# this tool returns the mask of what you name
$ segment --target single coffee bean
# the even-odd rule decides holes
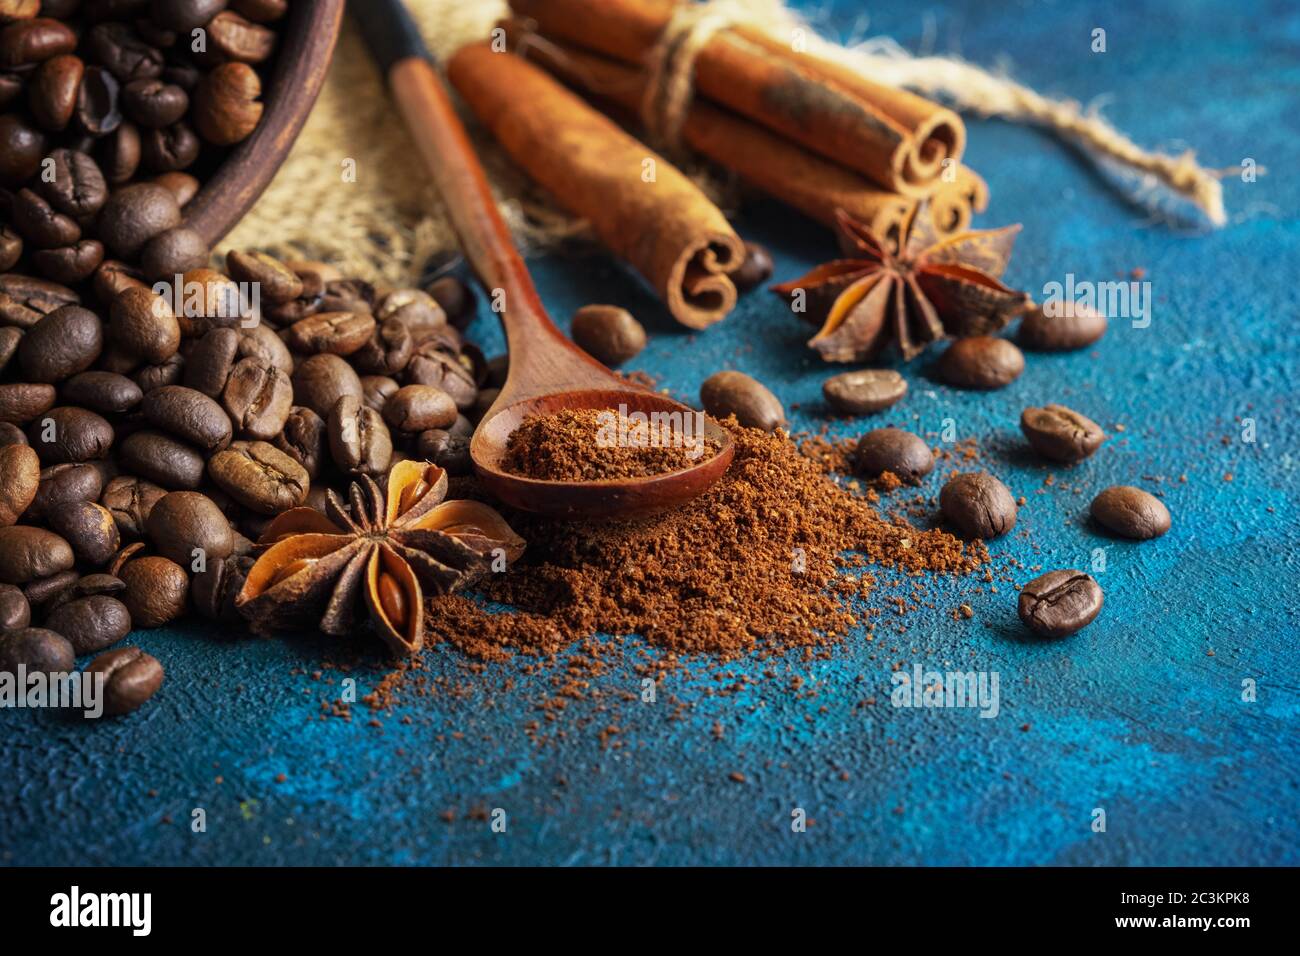
[[[633,358],[644,349],[647,339],[645,329],[627,310],[611,305],[590,305],[580,308],[574,315],[571,326],[571,334],[574,342],[591,356],[611,367],[616,367]]]
[[[42,470],[36,495],[20,520],[31,522],[45,520],[47,515],[74,502],[98,499],[102,489],[103,479],[100,469],[91,464],[59,464]]]
[[[110,134],[100,139],[96,149],[101,170],[107,182],[115,186],[119,186],[128,182],[135,176],[140,166],[142,147],[139,131],[135,124],[124,121]]]
[[[197,490],[203,481],[204,461],[202,454],[192,446],[160,431],[144,430],[128,436],[119,447],[119,459],[124,468],[159,485],[172,490]]]
[[[207,25],[210,40],[216,52],[226,59],[253,64],[257,64],[266,60],[274,50],[276,35],[274,31],[251,22],[233,11],[227,10],[214,17]]]
[[[1131,486],[1111,486],[1099,493],[1091,503],[1091,515],[1099,525],[1117,535],[1136,540],[1148,540],[1164,535],[1171,528],[1171,517],[1165,505],[1153,495],[1139,488]]]
[[[300,352],[313,354],[326,352],[342,356],[350,355],[365,346],[377,328],[375,320],[369,313],[339,312],[319,312],[290,326],[287,335],[290,347]]]
[[[0,371],[7,367],[15,355],[24,333],[22,329],[11,327],[2,327],[0,331]]]
[[[54,596],[64,592],[79,579],[79,573],[70,569],[28,582],[23,587],[24,595],[32,608],[36,609],[38,613],[43,615],[46,605]]]
[[[440,388],[453,398],[459,410],[468,411],[475,404],[478,389],[474,372],[469,362],[458,354],[449,353],[445,334],[440,330],[433,330],[431,337],[418,344],[414,353],[403,374],[404,383],[429,385]],[[456,335],[454,348],[460,350],[459,336]],[[446,326],[442,328],[454,333],[454,329]]]
[[[10,422],[0,422],[0,446],[9,445],[27,445],[26,435],[20,427]]]
[[[963,537],[969,539],[992,539],[1007,533],[1014,527],[1017,517],[1017,507],[1009,489],[1000,481],[985,472],[957,474],[946,482],[940,492],[940,509],[945,520]]]
[[[238,328],[237,354],[239,358],[254,358],[266,365],[280,369],[287,375],[292,375],[295,367],[295,357],[280,336],[267,323],[260,323],[250,328]]]
[[[255,70],[246,63],[230,62],[218,66],[205,75],[195,91],[191,113],[199,133],[206,141],[218,146],[229,146],[242,141],[256,128],[262,116],[263,105],[259,100],[261,93],[261,82]]]
[[[118,574],[126,586],[120,598],[129,610],[134,627],[157,627],[176,619],[184,613],[189,583],[188,576],[182,567],[169,559],[159,556],[148,555],[130,560],[119,569]]]
[[[102,302],[111,302],[122,292],[129,288],[146,288],[143,276],[136,267],[127,264],[118,260],[106,259],[97,270],[94,279],[94,290],[96,298]]]
[[[61,635],[52,630],[42,628],[24,627],[0,634],[0,672],[18,674],[18,669],[21,665],[27,674],[38,673],[53,674],[71,672],[75,667],[75,655],[72,645]]]
[[[202,143],[188,123],[181,121],[160,129],[146,129],[140,133],[142,165],[151,172],[159,174],[187,169],[196,161],[202,150]]]
[[[177,170],[159,174],[154,178],[154,182],[172,192],[180,206],[184,208],[199,191],[201,184],[197,178],[190,174]],[[266,297],[266,289],[262,288],[262,296]]]
[[[182,87],[157,78],[132,80],[121,89],[121,100],[124,111],[132,119],[143,127],[156,128],[168,126],[182,119],[189,107],[189,96]]]
[[[705,411],[716,418],[724,418],[733,414],[742,426],[770,431],[784,424],[784,412],[780,402],[765,386],[746,374],[736,371],[721,371],[708,378],[701,386],[700,397]]]
[[[327,281],[321,300],[319,312],[343,311],[359,312],[373,314],[376,293],[372,284],[360,279],[339,277]]]
[[[195,341],[186,358],[184,370],[184,384],[213,398],[219,397],[226,386],[235,363],[239,360],[240,336],[237,330],[228,328],[215,328],[208,331]]]
[[[338,467],[349,474],[366,474],[377,476],[385,474],[391,462],[393,449],[391,434],[381,415],[365,405],[360,397],[348,395],[339,399],[327,420],[328,438],[332,458]]]
[[[34,125],[18,114],[0,115],[0,181],[21,182],[29,179],[39,171],[42,158],[45,154],[46,136]]]
[[[210,251],[205,241],[196,231],[183,225],[165,231],[155,236],[144,245],[140,258],[142,272],[148,277],[160,281],[176,275],[181,275],[203,266],[208,260]]]
[[[48,17],[27,18],[10,23],[0,31],[0,69],[12,70],[37,64],[54,57],[71,53],[75,50],[77,43],[76,33],[66,24]]]
[[[44,198],[59,212],[77,219],[83,219],[97,214],[108,199],[108,187],[98,166],[90,155],[69,149],[56,149],[49,154],[49,178],[42,181],[41,188]]]
[[[108,69],[92,65],[85,68],[79,89],[75,118],[77,126],[91,137],[99,138],[111,135],[123,125],[123,116],[119,108],[120,92],[120,83]]]
[[[80,283],[92,275],[101,263],[104,255],[104,248],[97,240],[83,239],[74,244],[56,249],[35,250],[31,257],[33,266],[43,275],[59,283],[72,284]]]
[[[129,25],[116,22],[105,22],[92,27],[87,38],[88,48],[94,60],[104,65],[123,84],[135,79],[161,76],[164,66],[164,60],[160,51],[143,41]]]
[[[69,305],[55,310],[42,318],[26,332],[18,350],[18,359],[27,380],[39,383],[57,383],[85,370],[93,364],[103,350],[104,340],[102,323],[96,314],[82,307]]]
[[[147,519],[157,501],[168,493],[164,488],[136,476],[119,476],[110,480],[104,490],[99,502],[110,511],[122,536],[137,538],[145,533]]]
[[[382,412],[389,399],[396,394],[400,387],[397,381],[385,375],[368,375],[361,378],[363,389],[363,400],[367,406],[376,410]]]
[[[230,624],[243,624],[244,620],[235,606],[234,602],[254,562],[251,555],[232,555],[225,559],[209,564],[206,569],[192,577],[190,592],[191,603],[200,614],[210,619]]]
[[[1037,351],[1064,351],[1084,348],[1100,340],[1107,328],[1107,317],[1087,306],[1073,302],[1054,301],[1033,308],[1024,315],[1019,330],[1019,342],[1025,348]]]
[[[387,401],[382,410],[384,420],[393,428],[401,432],[414,433],[436,428],[445,429],[455,422],[458,414],[454,401],[444,392],[432,386],[418,385],[407,385],[397,390]]]
[[[908,388],[907,382],[898,372],[890,370],[864,369],[842,373],[834,376],[824,382],[822,388],[824,399],[838,412],[849,415],[863,415],[882,410],[895,404],[906,395]]]
[[[207,452],[217,451],[229,445],[232,437],[231,421],[222,406],[213,399],[194,389],[174,385],[160,387],[149,392],[141,403],[141,410],[145,418],[153,425]]]
[[[217,485],[239,503],[261,515],[274,515],[303,503],[311,481],[307,472],[296,460],[263,441],[236,441],[227,449],[214,455],[208,463],[209,474]]]
[[[31,249],[51,249],[76,243],[81,237],[81,230],[76,220],[57,211],[44,197],[29,189],[21,189],[14,197],[10,214],[12,224]]]
[[[74,407],[60,407],[49,410],[28,426],[28,441],[45,465],[85,462],[104,458],[112,447],[114,436],[113,427],[106,419],[90,410]]]
[[[854,459],[855,471],[864,478],[876,479],[888,472],[903,482],[915,485],[933,469],[934,461],[933,454],[924,440],[912,433],[898,428],[886,427],[867,432],[859,440]]]
[[[22,525],[0,527],[0,583],[21,584],[71,569],[75,559],[71,548],[66,540],[53,532],[42,528]]]
[[[326,459],[327,437],[327,425],[321,417],[305,406],[294,406],[291,411],[280,434],[276,436],[273,445],[299,463],[313,481],[319,476]]]
[[[116,256],[127,259],[133,259],[153,236],[180,225],[181,211],[175,197],[168,189],[153,183],[137,183],[117,189],[110,195],[99,216],[99,237]]]
[[[80,373],[70,378],[60,386],[60,396],[65,403],[89,408],[104,414],[123,414],[136,407],[144,396],[139,386],[130,379],[120,374],[93,370]]]
[[[226,254],[227,271],[235,281],[258,284],[263,301],[278,304],[297,298],[302,291],[302,280],[282,262],[264,253],[232,250]]]
[[[30,605],[21,589],[11,584],[0,584],[0,634],[29,626],[31,619],[31,610]]]
[[[132,380],[141,388],[142,393],[146,394],[156,388],[179,383],[183,375],[185,364],[183,357],[178,353],[161,364],[141,366],[132,376]]]
[[[49,410],[53,405],[57,394],[53,385],[30,383],[0,383],[0,421],[21,424],[25,423]]]
[[[470,456],[470,437],[462,435],[455,435],[444,429],[431,429],[420,433],[417,438],[416,451],[418,456],[446,470],[449,475],[456,476],[469,475],[472,471],[472,460]]]
[[[136,710],[156,694],[160,688],[164,677],[163,666],[155,658],[134,646],[107,651],[94,659],[87,667],[87,674],[104,674],[104,713],[111,716],[128,714]]]
[[[80,304],[80,297],[71,289],[57,283],[18,274],[0,275],[0,319],[3,323],[29,329],[38,323],[40,319],[61,307]]]
[[[1030,407],[1022,412],[1020,426],[1030,445],[1043,457],[1062,463],[1075,463],[1092,455],[1100,446],[1106,437],[1100,426],[1087,417],[1064,406],[1051,404],[1040,408]]]
[[[1018,603],[1018,614],[1025,625],[1039,635],[1052,638],[1061,638],[1075,633],[1095,620],[1103,605],[1103,592],[1097,582],[1088,574],[1072,570],[1054,570],[1027,583],[1020,592]]]
[[[78,94],[85,66],[79,57],[68,53],[48,59],[38,67],[28,87],[28,99],[31,115],[42,128],[54,132],[64,130],[72,119],[78,100]]]
[[[374,305],[373,312],[377,321],[398,320],[409,329],[418,330],[447,325],[447,314],[437,300],[429,293],[413,288],[399,288],[384,294]]]
[[[1005,339],[988,336],[975,336],[955,340],[939,359],[939,372],[945,381],[960,388],[981,389],[994,389],[1004,387],[1019,376],[1024,368],[1024,356],[1016,346]]]
[[[282,430],[294,401],[295,389],[288,375],[282,370],[256,358],[249,357],[240,360],[234,365],[222,394],[222,404],[239,432],[252,438],[267,440],[276,437]]]
[[[774,267],[772,259],[767,249],[758,243],[745,242],[745,257],[739,267],[728,275],[739,292],[746,292],[760,285],[771,277]]]
[[[13,526],[32,503],[40,484],[40,463],[36,452],[28,446],[19,444],[0,445],[0,526]]]
[[[156,551],[184,567],[194,567],[201,552],[203,566],[223,559],[231,553],[233,546],[233,531],[227,518],[210,498],[198,492],[171,492],[158,501],[152,509],[147,520],[147,531]]]
[[[121,641],[131,630],[132,622],[128,609],[122,601],[110,595],[98,594],[66,601],[48,613],[45,620],[46,626],[62,635],[68,640],[77,656],[97,653]]]
[[[120,532],[110,512],[102,505],[89,501],[78,501],[54,510],[46,516],[51,528],[67,540],[79,562],[84,566],[99,568],[105,566],[121,546]]]
[[[19,233],[6,223],[0,223],[0,272],[7,272],[15,267],[22,256],[24,247],[22,239]]]
[[[327,418],[338,400],[344,396],[365,397],[358,375],[342,357],[327,353],[321,353],[307,358],[299,364],[292,377],[292,398],[295,403],[310,408],[323,418]]]

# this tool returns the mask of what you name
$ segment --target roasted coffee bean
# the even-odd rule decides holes
[[[29,443],[45,465],[86,462],[104,458],[112,447],[114,436],[113,426],[97,413],[79,407],[66,406],[51,409],[30,424],[27,431]]]
[[[116,256],[131,259],[137,256],[146,243],[155,236],[180,224],[181,212],[175,197],[168,189],[153,183],[135,183],[115,190],[104,205],[98,220],[99,237]]]
[[[927,444],[915,434],[898,428],[886,427],[867,432],[859,439],[854,458],[855,471],[864,478],[875,479],[886,473],[892,474],[902,482],[915,485],[933,469],[934,461],[933,455]]]
[[[825,381],[822,387],[823,396],[834,410],[842,414],[857,416],[876,412],[892,406],[906,395],[908,388],[906,380],[894,370],[865,369],[838,374]]]
[[[197,340],[187,357],[184,372],[184,382],[187,387],[193,388],[211,397],[217,398],[225,388],[238,357],[240,336],[236,329],[216,328],[210,330]]]
[[[433,429],[445,429],[454,423],[458,414],[455,404],[448,395],[435,387],[422,385],[407,385],[395,392],[387,401],[382,410],[384,420],[393,428],[401,432],[412,433]]]
[[[376,296],[375,290],[372,284],[360,279],[339,277],[327,280],[322,297],[319,312],[345,311],[372,314]]]
[[[182,87],[156,78],[134,80],[126,84],[121,91],[121,100],[124,111],[128,116],[143,127],[156,128],[165,127],[177,122],[184,116],[189,106],[189,96]]]
[[[155,658],[134,646],[107,651],[94,659],[87,667],[87,674],[104,674],[104,714],[112,716],[128,714],[136,710],[156,694],[163,682],[164,672],[162,665]]]
[[[352,363],[360,371],[384,376],[399,374],[406,366],[414,352],[414,341],[405,322],[399,318],[393,317],[384,320],[375,328],[368,341],[350,356]]]
[[[106,259],[96,272],[94,279],[94,290],[96,298],[101,302],[110,303],[121,293],[130,288],[147,288],[142,273],[135,267],[118,260]]]
[[[99,499],[104,479],[100,469],[91,464],[59,464],[42,470],[36,494],[21,520],[29,522],[45,520],[47,515],[73,502]]]
[[[123,121],[111,134],[100,139],[97,145],[96,150],[101,170],[107,182],[116,186],[130,181],[138,171],[141,159],[142,149],[139,131],[135,124]]]
[[[6,272],[14,268],[22,256],[24,247],[21,236],[10,226],[6,223],[0,223],[0,272]]]
[[[26,436],[22,429],[13,423],[5,422],[0,422],[0,446],[9,445],[27,445]]]
[[[56,393],[54,386],[47,384],[23,383],[0,383],[0,421],[21,424],[25,423],[49,410],[54,404]]]
[[[448,275],[434,280],[427,289],[429,294],[443,311],[447,322],[458,328],[463,329],[473,320],[476,309],[476,299],[473,289],[457,276]]]
[[[129,378],[119,374],[93,370],[80,373],[70,378],[60,386],[60,395],[65,403],[89,408],[104,414],[120,414],[130,411],[140,403],[143,393],[139,386]]]
[[[157,280],[162,280],[194,270],[204,265],[209,259],[209,250],[203,238],[194,230],[183,225],[158,234],[146,243],[141,253],[141,268],[145,276]]]
[[[162,556],[148,555],[127,561],[117,573],[126,586],[120,597],[130,613],[133,624],[137,627],[159,627],[183,615],[188,592],[189,578],[182,566]]]
[[[961,388],[978,389],[997,389],[1005,386],[1018,377],[1024,369],[1024,356],[1016,346],[1005,339],[988,336],[974,336],[956,340],[940,357],[938,369],[943,379],[950,384]]]
[[[46,315],[64,306],[80,304],[80,298],[73,290],[55,282],[16,274],[0,275],[0,321],[26,329],[30,328]]]
[[[131,631],[132,621],[126,605],[116,597],[104,594],[98,594],[66,601],[48,613],[44,625],[67,638],[77,656],[97,653],[120,642]]]
[[[1120,485],[1108,487],[1096,496],[1091,504],[1091,515],[1100,526],[1113,533],[1130,539],[1145,540],[1156,538],[1166,533],[1171,528],[1171,517],[1165,505],[1153,495],[1137,487]]]
[[[75,655],[72,645],[61,635],[52,630],[43,628],[25,627],[0,634],[0,672],[17,674],[20,665],[27,674],[40,673],[50,674],[71,672],[75,667]]]
[[[391,462],[393,449],[391,434],[381,414],[364,405],[362,398],[352,395],[340,397],[327,420],[327,434],[332,457],[336,465],[346,473],[379,476],[386,473]]]
[[[76,306],[64,306],[43,317],[27,331],[18,349],[18,360],[28,381],[39,383],[52,383],[59,382],[89,368],[100,355],[104,343],[103,328],[99,317],[89,310]]]
[[[39,129],[17,114],[0,114],[0,181],[21,182],[29,179],[39,171],[41,160],[45,154],[46,137]]]
[[[36,71],[28,87],[28,101],[31,114],[42,128],[52,131],[61,131],[67,127],[75,111],[84,68],[84,62],[76,55],[66,54],[47,59]]]
[[[119,459],[124,468],[171,490],[197,490],[202,483],[204,464],[203,455],[190,445],[162,432],[146,429],[130,435],[119,446]]]
[[[195,492],[171,492],[159,500],[152,509],[147,520],[147,531],[157,553],[193,570],[224,559],[233,550],[233,531],[228,520],[217,505],[205,495]]]
[[[344,359],[336,355],[323,353],[308,357],[299,364],[292,377],[293,398],[296,403],[310,408],[323,418],[327,418],[338,400],[346,395],[360,399],[365,396],[360,380],[356,373]]]
[[[186,33],[207,23],[226,8],[228,0],[152,0],[150,9],[153,21],[162,28],[180,33]]]
[[[1103,336],[1107,328],[1107,317],[1087,306],[1071,302],[1057,301],[1034,307],[1024,315],[1019,330],[1019,341],[1024,348],[1037,351],[1061,351],[1081,349],[1093,344]]]
[[[163,73],[164,59],[160,51],[143,41],[131,27],[124,23],[109,22],[98,24],[91,28],[87,38],[88,48],[95,61],[103,65],[123,84],[133,80],[157,77]]]
[[[325,461],[327,446],[327,427],[325,421],[312,410],[303,406],[293,406],[283,429],[273,442],[278,449],[291,457],[301,465],[313,481],[317,478]]]
[[[109,481],[99,502],[110,510],[121,535],[134,538],[142,536],[145,532],[147,519],[157,501],[168,493],[164,488],[136,476],[119,476]]]
[[[0,371],[7,367],[15,355],[24,333],[23,330],[13,327],[2,327],[0,331]]]
[[[613,305],[589,305],[581,308],[575,313],[571,325],[571,335],[574,342],[591,356],[610,367],[617,367],[640,353],[645,346],[647,340],[644,327],[626,310]]]
[[[198,179],[192,175],[178,170],[158,174],[154,179],[155,183],[162,186],[172,192],[180,206],[184,208],[198,192],[201,185]],[[266,296],[266,291],[264,287],[261,295]]]
[[[156,388],[179,383],[183,375],[185,364],[181,355],[177,353],[163,363],[155,365],[146,365],[139,368],[132,377],[133,381],[141,388],[142,392],[146,394]]]
[[[303,291],[302,279],[282,262],[264,253],[254,251],[246,252],[231,250],[226,257],[226,263],[230,276],[237,281],[258,284],[262,300],[276,305],[295,299]]]
[[[252,64],[257,64],[266,60],[274,50],[276,39],[275,32],[248,20],[233,11],[227,10],[214,17],[207,25],[210,41],[217,54],[229,60]]]
[[[305,499],[310,482],[307,472],[296,460],[263,441],[236,441],[227,449],[214,455],[208,463],[209,474],[217,485],[239,503],[261,515],[274,515],[301,504]]]
[[[29,189],[22,189],[14,197],[10,214],[13,227],[20,233],[28,247],[34,249],[51,249],[76,243],[81,237],[81,230],[76,220],[59,212],[43,197]]]
[[[108,187],[98,166],[88,154],[66,149],[55,149],[49,156],[49,179],[42,180],[41,189],[44,197],[57,211],[80,220],[97,214],[108,199]]]
[[[343,356],[349,355],[366,345],[377,327],[373,316],[363,313],[342,311],[338,312],[319,312],[290,326],[287,333],[288,344],[297,351],[310,354],[327,353]]]
[[[21,589],[11,584],[0,584],[0,634],[29,626],[31,619],[31,612],[30,605]]]
[[[115,132],[123,123],[123,117],[119,107],[120,83],[108,69],[92,65],[85,68],[78,92],[78,98],[75,116],[78,127],[91,137],[105,137]]]
[[[120,532],[110,512],[99,504],[89,501],[70,502],[61,508],[52,510],[46,517],[52,529],[67,540],[79,562],[84,566],[103,567],[120,548]]]
[[[20,444],[0,445],[0,526],[13,526],[31,504],[38,490],[40,481],[40,463],[36,452],[26,445]]]
[[[739,292],[746,292],[760,285],[771,277],[774,267],[772,259],[767,249],[758,243],[744,242],[745,256],[739,267],[730,273],[729,277]]]
[[[230,146],[242,141],[255,129],[262,116],[263,105],[259,100],[261,93],[261,82],[255,70],[246,63],[230,62],[216,67],[203,77],[195,91],[191,113],[199,133],[206,141],[218,146]]]
[[[71,548],[65,539],[51,531],[41,528],[23,525],[0,527],[0,583],[21,584],[71,569],[75,559]]]
[[[1027,583],[1021,590],[1018,601],[1018,615],[1028,628],[1045,637],[1058,638],[1074,634],[1092,622],[1101,610],[1104,600],[1102,589],[1092,577],[1085,573],[1072,570],[1054,570]]]
[[[1050,404],[1041,408],[1035,407],[1026,408],[1021,414],[1020,427],[1030,445],[1043,457],[1062,463],[1075,463],[1092,455],[1100,446],[1106,437],[1100,426],[1087,417],[1064,406]]]
[[[278,368],[287,375],[291,375],[295,367],[294,356],[280,337],[266,324],[260,323],[250,328],[237,327],[237,354],[239,358],[253,358],[266,365]]]
[[[969,539],[992,539],[1007,533],[1014,527],[1017,517],[1017,507],[1009,489],[1000,481],[985,472],[957,474],[946,482],[940,492],[940,506],[944,519],[963,537]]]
[[[104,248],[97,240],[83,239],[74,244],[56,249],[44,249],[35,251],[32,255],[32,263],[36,270],[46,277],[59,283],[72,284],[80,283],[92,275],[103,260]]]
[[[742,426],[771,431],[784,424],[784,412],[780,402],[773,393],[755,379],[741,372],[728,370],[716,373],[705,380],[701,387],[700,398],[706,412],[716,418],[722,419],[733,414]]]
[[[232,437],[231,422],[224,409],[213,399],[196,390],[181,386],[165,386],[153,390],[145,396],[141,404],[141,411],[151,424],[205,451],[212,452],[227,447]]]
[[[32,608],[36,609],[38,613],[43,615],[45,607],[50,600],[55,596],[62,593],[75,584],[79,577],[78,573],[74,570],[69,569],[29,582],[23,586],[24,595]]]
[[[399,384],[392,378],[382,375],[368,375],[361,378],[363,389],[363,400],[367,406],[381,412],[389,399],[399,390]]]
[[[150,171],[156,173],[172,172],[187,169],[196,161],[202,150],[202,144],[192,128],[182,121],[160,129],[146,129],[140,133],[142,164]]]
[[[293,404],[295,389],[286,372],[252,357],[242,359],[234,365],[222,394],[222,404],[240,434],[264,440],[273,438],[281,432]]]
[[[405,383],[428,385],[439,388],[451,396],[461,411],[466,411],[472,408],[477,397],[478,389],[474,374],[467,361],[463,361],[458,354],[449,353],[441,332],[435,330],[436,338],[427,339],[418,345],[403,374]]]
[[[414,288],[400,288],[386,293],[374,304],[374,314],[377,321],[399,320],[409,329],[422,329],[447,325],[447,316],[441,305],[430,294]]]
[[[192,577],[190,589],[191,602],[199,613],[208,618],[226,623],[243,625],[244,621],[234,602],[255,559],[248,555],[232,555],[221,561],[210,563],[204,571],[196,574]]]
[[[456,435],[442,429],[432,429],[420,433],[417,439],[416,452],[418,456],[444,469],[452,476],[469,475],[472,471],[472,460],[470,456],[470,440],[468,436]]]
[[[10,23],[0,31],[0,69],[12,70],[40,63],[54,57],[71,53],[76,49],[77,34],[67,25],[57,20],[46,17],[28,18]]]

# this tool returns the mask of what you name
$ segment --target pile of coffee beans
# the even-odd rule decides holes
[[[162,626],[193,610],[212,619],[239,621],[232,601],[253,561],[254,542],[276,514],[300,505],[323,507],[327,488],[343,493],[359,474],[383,481],[393,463],[411,455],[431,460],[457,475],[469,471],[468,436],[505,375],[505,362],[490,363],[461,336],[475,309],[474,293],[456,276],[444,276],[428,288],[381,291],[320,262],[282,262],[259,251],[232,251],[221,273],[203,264],[181,273],[181,284],[151,283],[142,271],[122,263],[79,289],[19,273],[0,276],[0,337],[8,343],[0,362],[0,660],[7,668],[66,669],[76,657],[100,653],[90,669],[106,673],[112,713],[133,709],[159,689],[163,666],[136,648],[113,648],[133,629]]]
[[[108,283],[124,261],[133,264],[150,280],[188,271],[206,262],[208,252],[200,236],[182,224],[183,209],[230,147],[246,139],[261,121],[263,76],[277,47],[277,30],[288,10],[288,0],[42,0],[8,0],[0,5],[0,273],[16,270],[65,287],[92,280]],[[30,301],[60,294],[32,283],[0,292],[11,314]]]

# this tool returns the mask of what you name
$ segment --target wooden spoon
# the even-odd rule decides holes
[[[627,383],[573,344],[550,320],[494,202],[486,177],[416,28],[399,0],[370,3],[358,23],[386,78],[405,123],[435,181],[466,256],[500,314],[510,355],[509,374],[501,393],[480,422],[471,441],[471,457],[479,477],[490,492],[513,507],[558,517],[607,517],[655,511],[681,505],[703,491],[724,474],[735,452],[728,431],[705,418],[704,437],[718,443],[719,452],[686,469],[652,477],[591,481],[545,481],[508,473],[501,468],[509,435],[526,417],[569,409],[618,410],[696,416],[696,411],[667,397]]]

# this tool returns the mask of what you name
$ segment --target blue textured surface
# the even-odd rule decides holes
[[[166,685],[154,703],[132,717],[88,726],[39,712],[0,713],[0,859],[7,863],[565,863],[1296,864],[1300,795],[1298,611],[1297,336],[1300,185],[1292,171],[1300,81],[1300,19],[1294,5],[1168,2],[1156,4],[874,3],[871,28],[915,49],[930,25],[938,48],[988,64],[1009,53],[1018,77],[1044,91],[1088,99],[1114,93],[1108,115],[1142,145],[1196,145],[1210,167],[1253,159],[1274,171],[1251,184],[1225,184],[1234,223],[1214,235],[1168,230],[1117,199],[1078,159],[1033,130],[972,121],[968,161],[990,181],[994,203],[983,224],[1025,223],[1008,280],[1033,292],[1066,275],[1103,282],[1144,267],[1155,301],[1149,329],[1117,321],[1096,349],[1066,356],[1029,355],[1026,373],[1007,390],[981,396],[936,385],[925,357],[909,366],[910,397],[879,420],[937,436],[945,417],[983,445],[985,464],[1027,499],[1016,534],[991,546],[1030,565],[1089,567],[1094,547],[1106,549],[1105,608],[1097,622],[1071,640],[1029,642],[1016,618],[1012,590],[968,596],[970,584],[934,584],[935,608],[913,615],[904,640],[852,641],[830,661],[738,665],[736,672],[802,675],[815,697],[769,679],[733,697],[702,694],[705,679],[669,678],[655,704],[622,707],[620,749],[604,749],[580,702],[563,716],[564,741],[538,749],[522,729],[550,674],[518,674],[512,691],[499,689],[511,667],[488,667],[479,694],[409,699],[374,729],[360,706],[353,722],[316,719],[324,686],[305,675],[323,656],[315,640],[233,642],[203,626],[133,636],[167,665]],[[533,262],[544,299],[557,317],[588,301],[625,301],[655,333],[636,364],[687,396],[717,367],[741,367],[802,408],[795,427],[817,427],[824,367],[800,344],[806,333],[768,293],[752,293],[723,325],[688,338],[615,265],[599,258]],[[1123,434],[1041,493],[1047,470],[1025,452],[1015,424],[1021,407],[1061,400]],[[887,706],[891,661],[1000,672],[1001,716],[981,721],[973,711],[895,710]],[[1114,482],[1160,490],[1174,517],[1173,531],[1159,541],[1133,545],[1098,536],[1084,520],[1091,493]],[[779,279],[794,277],[833,251],[827,234],[766,203],[737,220],[741,233],[773,248]],[[844,37],[855,27],[855,4],[827,4],[820,26]],[[445,648],[428,653],[429,671],[465,680],[465,662]],[[465,814],[476,805],[507,811],[505,834]],[[607,692],[640,690],[630,672],[598,679]],[[482,317],[472,333],[494,351],[500,334]],[[1089,52],[1092,27],[1107,28],[1108,53]],[[957,623],[948,614],[959,599],[974,606],[974,620]],[[362,694],[383,671],[378,665],[355,670]],[[816,822],[803,834],[789,827],[796,806]],[[207,833],[190,832],[193,808],[206,809]],[[1258,681],[1258,701],[1242,702],[1242,680]],[[1244,442],[1239,417],[1255,420],[1257,441]],[[1107,811],[1107,832],[1090,830],[1095,807]],[[690,705],[675,720],[670,693]]]

